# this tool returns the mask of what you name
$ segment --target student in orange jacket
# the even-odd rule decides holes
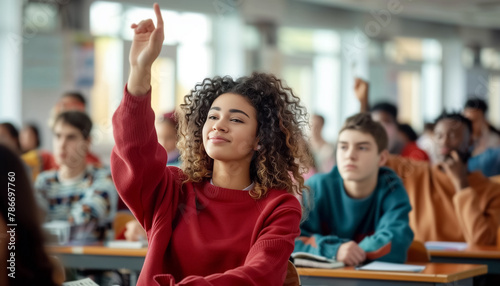
[[[497,230],[500,226],[500,185],[491,181],[480,172],[467,172],[467,162],[469,155],[469,149],[473,142],[471,121],[458,113],[444,113],[435,121],[434,138],[435,150],[438,150],[438,161],[436,165],[395,156],[390,156],[386,165],[394,170],[402,179],[409,196],[412,207],[410,214],[410,225],[415,234],[415,239],[423,241],[464,241],[470,244],[491,245],[496,243]],[[356,97],[366,99],[360,102],[368,102],[368,88],[356,89]]]
[[[439,151],[439,162],[433,166],[427,163],[410,160],[396,156],[391,157],[387,162],[387,166],[395,170],[402,179],[408,193],[413,210],[410,214],[410,225],[415,233],[415,238],[419,240],[464,241],[471,244],[491,245],[496,243],[497,230],[500,225],[500,185],[494,183],[479,172],[468,172],[467,167],[468,150],[472,142],[472,129],[470,121],[458,113],[443,113],[436,121],[434,143]]]

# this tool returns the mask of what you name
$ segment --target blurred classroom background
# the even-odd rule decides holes
[[[217,75],[242,76],[255,71],[271,72],[284,79],[302,99],[310,112],[320,114],[325,118],[324,138],[333,143],[341,124],[346,117],[359,111],[359,104],[353,92],[354,78],[360,77],[370,82],[370,102],[390,101],[399,107],[399,122],[410,124],[420,134],[426,122],[434,120],[443,109],[460,111],[468,98],[478,97],[489,103],[488,119],[494,127],[500,126],[500,1],[438,0],[401,1],[393,0],[361,1],[333,0],[200,0],[167,1],[159,0],[166,23],[164,46],[159,60],[155,63],[153,79],[153,107],[158,116],[181,103],[183,97],[198,81]],[[65,91],[80,91],[88,101],[87,110],[94,123],[92,149],[107,166],[113,144],[111,117],[121,98],[128,72],[128,56],[132,35],[130,24],[144,18],[153,17],[152,1],[32,0],[5,0],[0,2],[0,122],[10,121],[19,128],[26,122],[36,122],[41,130],[41,149],[52,150],[49,120],[51,110]]]

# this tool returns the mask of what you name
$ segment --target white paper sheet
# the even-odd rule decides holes
[[[94,282],[89,278],[87,278],[83,279],[74,281],[66,282],[61,285],[65,286],[100,286]]]
[[[453,242],[433,241],[424,242],[427,249],[432,250],[458,250],[458,251],[466,249],[468,247],[467,243],[463,242]]]
[[[355,269],[362,270],[383,271],[393,271],[414,272],[420,272],[424,270],[426,266],[415,265],[405,264],[391,263],[375,261],[360,267],[359,267]]]

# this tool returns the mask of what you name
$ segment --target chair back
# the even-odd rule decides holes
[[[497,230],[497,248],[500,249],[500,227],[498,227]]]
[[[295,266],[291,261],[288,261],[287,272],[287,274],[283,285],[286,286],[300,286],[301,284],[300,279],[300,275],[299,275]]]
[[[53,274],[52,272],[53,281],[58,285],[62,285],[65,281],[66,280],[65,269],[58,257],[52,255],[48,255],[49,259],[53,267]]]
[[[113,228],[115,239],[117,239],[124,231],[126,227],[126,223],[130,221],[135,219],[133,215],[130,212],[126,211],[119,211],[121,212],[117,212],[113,221]]]
[[[491,181],[498,183],[500,183],[500,175],[496,175],[496,176],[489,177]]]
[[[426,248],[424,243],[418,240],[414,240],[410,246],[407,253],[407,262],[424,262],[422,263],[430,262],[430,255],[427,249]]]

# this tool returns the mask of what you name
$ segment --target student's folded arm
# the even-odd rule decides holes
[[[242,266],[229,270],[223,273],[218,273],[203,277],[201,276],[189,276],[178,282],[175,281],[172,275],[168,274],[161,274],[154,277],[157,284],[162,286],[167,285],[197,286],[206,285],[239,285],[243,286],[248,285],[283,285],[287,270],[287,262],[293,249],[294,238],[299,235],[299,224],[301,215],[301,211],[297,203],[297,208],[285,208],[277,209],[271,216],[266,219],[265,227],[260,232],[258,237],[251,247],[244,263]],[[232,255],[230,252],[226,255]]]
[[[330,258],[336,258],[338,249],[342,243],[348,242],[351,239],[341,238],[335,235],[322,235],[323,232],[321,227],[325,219],[327,219],[327,215],[322,212],[321,198],[316,198],[314,204],[314,208],[310,211],[306,220],[301,224],[300,228],[301,232],[300,237],[295,240],[295,245],[294,252],[306,252]]]
[[[366,237],[358,244],[367,254],[367,258],[371,260],[378,260],[390,262],[402,263],[406,261],[407,251],[413,240],[414,235],[409,225],[409,217],[408,215],[411,210],[411,206],[409,202],[408,195],[401,184],[397,189],[390,191],[384,199],[382,206],[383,214],[375,228],[375,234]]]
[[[154,126],[155,115],[151,107],[151,90],[144,96],[133,96],[128,93],[125,86],[124,96],[113,117],[113,131],[115,143],[111,157],[111,169],[116,188],[119,194],[141,224],[146,230],[150,229],[157,211],[175,212],[179,191],[178,179],[181,175],[180,169],[173,167],[166,167],[167,155],[162,146],[158,143],[157,136]],[[173,217],[172,213],[166,217]]]
[[[456,215],[467,243],[479,245],[492,245],[496,243],[498,226],[500,228],[500,185],[492,182],[483,193],[480,197],[480,191],[476,190],[476,186],[467,187],[456,194],[453,199]]]
[[[92,188],[87,191],[86,195],[82,198],[81,205],[88,207],[91,211],[90,216],[92,218],[97,218],[101,222],[110,222],[116,212],[117,204],[117,194],[115,186],[108,171],[104,170],[100,170],[96,176],[94,183],[92,184]],[[79,206],[77,208],[73,208],[72,213],[74,214],[78,214],[78,212],[82,212],[86,209]]]
[[[331,259],[336,259],[337,253],[340,246],[344,243],[350,241],[350,239],[344,238],[339,237],[335,235],[329,235],[311,234],[308,236],[302,236],[295,240],[295,247],[294,252],[306,252],[317,255],[325,257]],[[301,235],[305,235],[303,232]]]

